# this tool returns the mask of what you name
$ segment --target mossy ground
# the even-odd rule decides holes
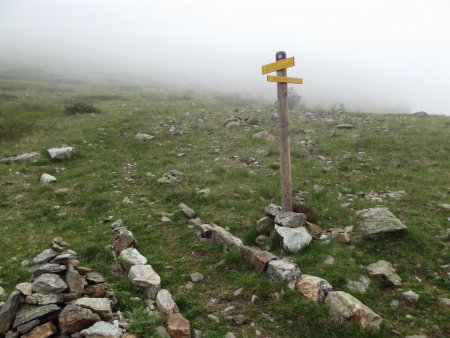
[[[347,291],[346,282],[366,272],[363,267],[380,259],[392,262],[403,280],[401,289],[386,288],[374,280],[366,293],[354,295],[384,318],[385,324],[378,334],[363,331],[351,323],[337,325],[329,320],[327,307],[302,300],[296,293],[269,281],[265,276],[257,273],[239,257],[223,254],[218,247],[200,242],[187,227],[187,223],[177,206],[181,201],[194,209],[201,218],[221,225],[250,244],[256,236],[255,223],[262,215],[262,209],[270,202],[280,203],[277,142],[252,138],[255,132],[265,129],[277,134],[277,123],[271,119],[272,105],[235,96],[201,95],[194,91],[180,92],[114,82],[66,80],[43,73],[20,76],[5,72],[0,80],[0,126],[0,158],[23,152],[38,151],[42,153],[39,161],[10,165],[0,164],[0,283],[9,292],[18,283],[29,279],[27,269],[20,262],[31,258],[47,247],[53,237],[59,235],[69,242],[84,263],[105,274],[122,307],[129,312],[144,306],[143,302],[129,300],[142,294],[126,280],[112,273],[109,267],[112,259],[108,245],[111,235],[109,224],[101,222],[107,217],[122,218],[138,240],[140,251],[161,276],[164,287],[172,292],[183,314],[207,337],[221,337],[230,330],[240,337],[254,337],[257,329],[266,337],[383,337],[423,333],[435,338],[450,335],[450,312],[439,303],[438,297],[449,297],[448,242],[439,235],[449,227],[449,212],[438,205],[450,200],[450,121],[448,117],[348,113],[337,115],[338,120],[310,120],[298,111],[292,111],[290,118],[293,188],[310,193],[307,203],[317,214],[317,223],[326,228],[356,225],[355,210],[382,204],[387,207],[409,227],[406,236],[392,239],[365,241],[355,238],[351,246],[333,240],[327,245],[315,242],[293,257],[303,272],[325,278],[338,290]],[[355,198],[347,209],[340,206],[348,200],[338,198],[339,194],[370,191],[405,190],[406,196],[378,204],[362,198]],[[224,128],[223,120],[234,113],[235,108],[246,110],[239,115],[256,117],[262,121],[260,126]],[[78,152],[72,161],[52,162],[45,153],[46,149],[63,144],[75,146]],[[82,99],[100,109],[99,114],[64,115],[65,103]],[[245,314],[254,324],[235,327],[219,312],[231,304],[237,307],[229,314]],[[182,183],[171,186],[158,184],[155,180],[171,168],[184,172]],[[402,300],[401,292],[410,289],[420,294],[419,304],[413,306],[402,302],[396,310],[389,305],[393,299]],[[206,279],[189,290],[184,287],[194,271],[202,272]],[[57,176],[56,184],[42,185],[38,179],[43,172]],[[133,140],[137,132],[155,135],[153,140],[141,143]],[[349,130],[336,129],[336,123],[352,123],[356,128]],[[251,157],[260,162],[261,169],[239,160]],[[323,263],[328,254],[337,259],[332,267]],[[212,192],[205,198],[196,191],[208,187]],[[219,313],[220,323],[215,323],[206,316]],[[277,322],[272,323],[263,318],[262,313],[269,313]],[[312,140],[310,148],[299,145],[300,140]],[[243,288],[242,296],[236,299],[232,295],[238,288]],[[169,213],[170,223],[160,221],[163,213]],[[134,203],[125,205],[121,202],[127,196]],[[56,193],[58,188],[67,188],[68,192]],[[274,241],[273,251],[282,254]],[[183,133],[170,132],[171,125]],[[253,294],[258,297],[254,303],[249,302]],[[323,157],[334,161],[324,165]],[[314,189],[314,185],[324,186],[324,190]]]

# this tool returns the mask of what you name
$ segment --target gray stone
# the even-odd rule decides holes
[[[66,290],[68,285],[64,282],[59,275],[47,273],[44,273],[37,278],[33,283],[32,290],[37,293],[49,294],[50,293],[60,293]]]
[[[44,305],[62,303],[74,300],[78,298],[78,294],[73,293],[53,294],[49,294],[33,293],[33,294],[26,297],[26,303],[32,305]]]
[[[147,134],[143,133],[139,133],[135,135],[135,140],[141,142],[151,140],[155,137],[154,136]]]
[[[27,283],[20,283],[16,285],[16,290],[20,291],[23,295],[28,296],[32,294],[32,283],[31,283],[25,282]]]
[[[385,235],[401,233],[407,231],[407,227],[386,208],[372,208],[368,209],[362,210],[357,213],[360,219],[357,226],[358,230],[363,237],[376,237]]]
[[[274,229],[274,225],[275,223],[273,218],[268,216],[265,216],[257,221],[257,231],[264,235],[269,235]]]
[[[283,211],[278,213],[275,217],[275,224],[284,227],[297,228],[305,225],[306,220],[306,216],[304,214],[300,213],[290,212],[285,212]]]
[[[13,291],[10,295],[4,305],[0,309],[0,334],[5,334],[9,329],[16,313],[20,300],[20,291]]]
[[[72,264],[67,264],[67,270],[65,275],[65,279],[69,292],[80,294],[80,295],[84,293],[84,281],[78,271],[74,268]]]
[[[8,163],[16,163],[23,162],[29,160],[35,159],[39,157],[39,153],[37,152],[28,152],[30,153],[25,153],[14,156],[9,157],[1,160],[1,162]]]
[[[288,284],[292,282],[296,282],[299,277],[301,276],[301,272],[299,268],[296,264],[292,263],[282,260],[272,260],[268,263],[268,267],[266,272],[269,277],[273,280],[277,282]]]
[[[383,260],[379,260],[378,262],[368,265],[367,268],[371,276],[377,277],[381,279],[386,285],[391,286],[400,286],[402,281],[400,277],[395,272],[395,270],[389,262]]]
[[[367,290],[370,284],[370,279],[367,277],[363,275],[361,275],[358,280],[349,280],[347,283],[347,287],[350,291],[354,292],[365,293]]]
[[[94,284],[104,283],[105,281],[105,279],[100,273],[96,272],[90,272],[85,275],[86,279],[89,283]]]
[[[157,328],[155,329],[158,335],[158,337],[165,338],[170,338],[170,336],[167,330],[164,326],[157,326],[159,327],[155,327]]]
[[[100,322],[97,322],[92,326],[88,328],[81,331],[82,336],[86,338],[121,338],[122,336],[122,331],[120,328],[113,325],[109,323],[102,321],[98,321]]]
[[[192,219],[196,217],[196,212],[185,204],[181,203],[180,202],[179,207],[187,218]]]
[[[323,303],[328,293],[332,290],[332,286],[324,279],[315,276],[307,275],[303,274],[297,281],[295,286],[298,292],[306,298],[314,302],[319,303]]]
[[[353,125],[347,124],[338,124],[336,127],[339,129],[353,129],[354,127]]]
[[[419,300],[419,295],[411,290],[409,290],[407,291],[402,293],[402,294],[407,301],[411,303],[417,303]]]
[[[281,206],[276,205],[272,203],[265,207],[264,212],[269,216],[275,218],[278,213],[281,212],[282,209]]]
[[[213,321],[217,323],[221,322],[220,321],[219,317],[216,316],[212,314],[208,314],[208,315],[207,317]]]
[[[42,264],[48,262],[60,254],[56,251],[52,249],[46,249],[35,257],[32,261],[36,264]]]
[[[449,298],[441,297],[443,298],[439,298],[439,302],[443,305],[449,307],[450,307],[450,300]]]
[[[78,306],[72,304],[68,304],[62,311],[59,315],[58,319],[60,328],[62,334],[70,335],[76,332],[78,332],[93,325],[96,322],[100,321],[100,317],[89,309]]]
[[[108,298],[95,298],[84,297],[76,300],[72,304],[86,308],[90,310],[99,315],[101,319],[108,321],[112,319],[112,311],[110,302]]]
[[[330,314],[332,319],[337,322],[341,322],[353,319],[358,325],[364,329],[368,329],[376,332],[380,330],[383,319],[369,308],[354,297],[342,291],[333,291],[329,293],[324,302],[330,307]]]
[[[172,296],[169,291],[165,290],[166,289],[162,289],[158,291],[156,298],[156,302],[158,310],[166,316],[169,317],[171,314],[176,313],[179,311],[177,306],[175,302],[173,301]]]
[[[213,240],[221,246],[225,252],[233,252],[240,253],[242,246],[243,248],[243,244],[242,240],[234,236],[230,233],[221,227],[217,225],[213,225],[214,230],[213,233]]]
[[[122,227],[124,225],[122,219],[119,219],[117,220],[111,224],[111,227],[114,231],[114,229]]]
[[[16,329],[20,334],[23,334],[28,332],[40,324],[40,320],[38,319],[36,319],[18,326]]]
[[[182,179],[183,173],[177,170],[171,170],[168,172],[164,173],[162,177],[157,180],[157,182],[165,184],[173,184],[180,183]]]
[[[295,228],[283,227],[275,225],[275,230],[278,235],[281,236],[282,240],[283,248],[287,251],[293,253],[300,251],[304,247],[310,243],[312,239],[312,237],[308,232],[304,226]]]
[[[33,266],[28,270],[33,276],[35,278],[44,273],[56,273],[56,274],[66,270],[66,266],[64,265],[57,264],[53,263],[46,263],[39,265],[35,265]]]
[[[48,304],[50,305],[39,306],[27,305],[23,306],[17,311],[13,325],[13,329],[23,324],[31,321],[37,319],[41,318],[55,312],[59,311],[61,308],[54,304]]]
[[[195,272],[190,275],[190,277],[192,282],[195,283],[202,281],[204,279],[204,275],[198,272]]]
[[[119,256],[119,260],[122,266],[128,271],[129,271],[132,266],[135,265],[143,265],[147,264],[147,259],[139,253],[137,249],[133,248],[126,248],[121,252]]]
[[[227,332],[225,336],[223,337],[226,338],[236,338],[236,336],[231,332]]]
[[[150,265],[135,265],[130,268],[130,271],[128,276],[132,281],[132,283],[146,289],[145,291],[148,298],[154,299],[157,293],[161,288],[161,280],[160,276],[156,273]]]
[[[329,265],[333,265],[335,263],[335,259],[334,257],[329,255],[329,257],[328,255],[324,261],[324,264]]]
[[[47,150],[48,153],[51,159],[61,160],[65,160],[70,159],[72,158],[75,151],[75,147],[60,147],[58,148],[54,147],[56,148],[51,148]]]
[[[269,244],[271,238],[265,235],[260,235],[255,239],[255,243],[259,246],[261,247],[266,245]]]
[[[0,286],[0,300],[3,300],[5,298],[6,294],[6,293],[3,287]]]

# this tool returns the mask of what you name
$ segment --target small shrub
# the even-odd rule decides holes
[[[79,114],[94,113],[98,113],[101,111],[92,104],[84,102],[74,102],[76,103],[66,104],[65,107],[65,113],[71,115]]]

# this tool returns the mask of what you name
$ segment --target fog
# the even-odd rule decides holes
[[[261,74],[261,65],[274,61],[275,52],[282,50],[295,57],[296,66],[288,69],[288,75],[305,79],[303,84],[295,88],[309,106],[326,106],[332,103],[343,103],[348,109],[381,112],[412,112],[423,110],[431,114],[450,114],[450,1],[446,0],[297,0],[267,1],[225,0],[192,0],[0,0],[0,66],[24,66],[71,72],[76,71],[112,74],[119,78],[203,89],[211,89],[274,100],[276,96],[276,84],[267,82]]]

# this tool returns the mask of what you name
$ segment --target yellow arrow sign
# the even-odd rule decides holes
[[[272,82],[290,83],[295,84],[303,84],[303,79],[299,78],[290,77],[274,76],[267,76],[267,81]]]
[[[289,57],[291,58],[282,59],[278,61],[265,65],[262,66],[262,73],[263,75],[269,73],[279,70],[295,66],[294,57]]]

